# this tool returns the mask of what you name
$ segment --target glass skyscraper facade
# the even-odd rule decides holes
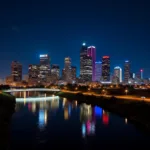
[[[102,72],[102,62],[98,61],[100,62],[95,62],[95,81],[98,81],[99,82],[101,78]]]
[[[91,82],[92,80],[92,57],[90,56],[88,56],[87,51],[87,47],[85,43],[83,43],[80,51],[80,81],[84,83],[85,82]]]
[[[127,60],[126,59],[124,66],[124,83],[127,84],[128,84],[128,82],[130,78],[130,71],[131,73],[130,68],[130,62]]]
[[[122,69],[118,66],[114,68],[114,76],[118,78],[119,79],[119,83],[123,82],[122,81]]]
[[[13,61],[11,64],[11,73],[12,79],[14,82],[18,82],[22,81],[22,64],[17,61]]]
[[[103,56],[102,61],[102,81],[107,82],[111,81],[110,80],[110,57],[108,56]]]
[[[96,70],[95,66],[96,58],[96,50],[95,46],[89,46],[87,51],[87,55],[91,57],[92,59],[92,81],[96,81],[96,73],[95,75],[96,71],[95,68]]]
[[[51,74],[50,69],[50,57],[46,54],[44,55],[40,55],[40,62],[39,71],[40,69],[39,77],[39,81],[42,82],[49,82],[50,76],[50,72]]]

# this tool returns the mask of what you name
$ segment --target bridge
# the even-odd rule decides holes
[[[41,91],[48,92],[58,92],[61,90],[59,89],[54,89],[40,88],[26,88],[20,89],[16,89],[12,88],[14,89],[4,90],[4,92],[20,92],[33,91],[38,91],[43,92]]]
[[[35,102],[46,101],[55,100],[59,100],[59,96],[54,96],[54,95],[50,97],[28,97],[20,98],[16,98],[16,102]]]

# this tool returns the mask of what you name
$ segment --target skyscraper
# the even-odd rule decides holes
[[[75,83],[76,79],[76,68],[77,67],[73,66],[71,68],[71,75],[72,81],[74,81]]]
[[[30,84],[37,84],[39,79],[38,77],[39,77],[40,70],[39,69],[39,65],[29,65],[28,72],[28,78],[29,76],[28,81]]]
[[[98,61],[100,62],[95,62],[95,81],[98,81],[99,83],[102,73],[102,62]]]
[[[118,66],[114,68],[114,76],[118,78],[120,83],[122,82],[122,69]]]
[[[96,74],[95,76],[96,71],[95,73],[95,68],[96,54],[96,50],[95,46],[89,46],[87,51],[87,55],[91,57],[92,59],[92,81],[95,81],[96,79]]]
[[[39,78],[40,80],[38,81],[42,82],[46,82],[44,83],[49,82],[50,76],[50,59],[48,55],[46,54],[44,55],[40,55],[40,69],[39,67],[40,71]]]
[[[141,76],[140,74],[141,77],[139,78],[143,79],[143,69],[140,70]]]
[[[40,65],[42,65],[49,66],[50,69],[50,58],[47,54],[43,54],[45,55],[40,55]]]
[[[85,43],[83,43],[80,51],[80,82],[84,83],[85,82],[91,82],[92,80],[92,57],[87,55],[87,47]]]
[[[110,57],[108,56],[103,56],[102,61],[102,81],[106,82],[110,81]]]
[[[130,78],[130,62],[127,60],[126,59],[124,66],[124,83],[127,84],[128,84],[128,82]]]
[[[62,80],[65,80],[65,69],[62,69]]]
[[[64,79],[66,82],[71,83],[72,79],[71,78],[71,58],[70,57],[66,57],[65,59],[64,66]]]
[[[14,82],[20,82],[22,79],[22,64],[17,61],[13,61],[11,65],[11,74]]]
[[[59,80],[60,76],[60,69],[58,65],[54,64],[53,63],[51,70],[51,76],[52,80],[56,80],[54,81]]]

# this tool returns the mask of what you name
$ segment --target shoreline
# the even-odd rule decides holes
[[[3,149],[8,149],[9,137],[9,131],[11,119],[12,116],[15,111],[15,103],[16,105],[15,97],[7,93],[0,93],[0,136],[2,145],[1,143],[0,148]]]
[[[132,123],[136,126],[141,128],[141,129],[149,132],[150,134],[150,121],[149,117],[150,111],[150,103],[149,103],[145,101],[139,101],[131,100],[119,99],[113,96],[109,97],[99,96],[99,97],[92,95],[85,95],[81,93],[66,92],[62,91],[64,92],[59,92],[55,95],[57,95],[61,97],[65,97],[71,100],[76,100],[80,103],[85,103],[90,104],[95,106],[96,105],[102,107],[102,108],[107,110],[122,117],[126,118]]]

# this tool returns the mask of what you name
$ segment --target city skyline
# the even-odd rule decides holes
[[[96,45],[97,60],[98,62],[101,56],[110,55],[112,63],[111,71],[112,73],[115,66],[120,66],[122,69],[124,60],[130,60],[132,66],[133,72],[137,72],[141,67],[144,71],[144,77],[150,77],[150,68],[149,51],[150,47],[149,40],[149,31],[150,21],[149,16],[150,14],[148,4],[142,1],[141,3],[130,1],[122,1],[122,3],[118,0],[113,5],[111,1],[105,1],[93,3],[85,2],[82,1],[74,3],[74,5],[67,1],[58,3],[56,2],[52,3],[50,2],[41,4],[37,1],[33,1],[33,5],[16,0],[16,4],[12,5],[4,1],[0,7],[0,16],[2,19],[0,26],[0,57],[1,55],[0,64],[0,77],[3,77],[10,73],[9,68],[10,63],[14,60],[21,62],[23,66],[23,74],[28,73],[27,67],[29,63],[34,64],[38,63],[39,54],[50,54],[52,64],[60,64],[60,68],[63,69],[63,62],[65,57],[68,56],[72,58],[72,64],[77,67],[77,74],[79,75],[79,59],[80,45],[85,41],[89,45]],[[55,7],[56,5],[59,11],[56,12]],[[83,4],[85,9],[83,10]]]
[[[51,62],[51,58],[48,53],[46,54],[40,54],[39,56],[39,60],[41,64],[41,58],[48,57],[49,60],[46,62],[49,64],[50,70],[53,65],[57,65],[60,66],[60,64],[56,63],[55,64]],[[122,79],[124,79],[125,75],[124,76],[125,72],[125,67],[124,65],[120,63],[122,65],[118,66],[120,65],[117,66],[117,65],[113,68],[111,64],[112,62],[111,60],[110,67],[110,77],[114,74],[114,70],[112,70],[116,67],[119,67],[122,69],[123,69]],[[132,67],[130,67],[129,76],[129,77],[133,75],[130,74],[134,74],[139,75],[140,72],[140,76],[142,72],[142,78],[143,78],[145,74],[144,75],[144,71],[143,68],[138,68],[140,69],[134,72],[132,69]],[[89,54],[88,50],[90,46],[87,46],[86,43],[82,43],[81,47],[82,46],[86,46],[87,50],[86,55],[89,56],[89,55],[88,52]],[[70,65],[76,67],[76,70],[79,70],[79,72],[80,72],[80,66],[81,65],[77,66],[73,65],[75,64]],[[104,57],[107,57],[112,58],[109,56],[101,56],[101,60],[100,58],[99,61],[100,62],[102,62]],[[125,63],[130,62],[130,66],[131,65],[131,61],[127,60],[126,59],[125,61],[121,63]],[[21,65],[23,64],[22,63],[16,60],[14,60],[10,63],[13,63],[15,61],[21,63]],[[93,62],[97,63],[98,61],[96,61],[98,59],[94,59],[94,61],[92,60]],[[65,68],[63,67],[61,68],[59,67],[60,70],[63,70]],[[63,58],[65,59],[67,58],[72,59],[69,56],[67,57]],[[28,74],[28,70],[26,74],[23,74],[22,72],[22,76]],[[62,71],[60,71],[60,72],[59,75],[62,76]],[[80,73],[79,74],[78,72],[77,75],[77,77],[80,77]],[[27,65],[27,70],[28,68],[31,64],[30,62],[28,66]],[[5,77],[9,75],[8,74],[4,77],[5,78],[7,78]],[[24,69],[22,66],[22,71]],[[91,59],[93,58],[90,55]],[[34,64],[36,63],[32,64],[32,65],[36,65]],[[96,48],[95,46],[92,47]],[[96,55],[95,55],[96,57],[98,56]],[[96,73],[95,70],[94,73]],[[124,66],[122,67],[119,66]],[[11,70],[10,73],[11,75]],[[93,70],[92,73],[93,75]]]

